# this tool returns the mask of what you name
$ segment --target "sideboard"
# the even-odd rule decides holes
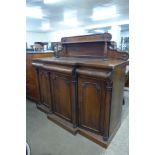
[[[113,41],[111,41],[112,36],[108,32],[103,34],[98,34],[81,36],[67,37],[61,39],[61,48],[56,55],[57,57],[42,58],[34,59],[32,64],[36,71],[37,79],[37,87],[39,94],[39,99],[37,104],[37,108],[47,113],[47,118],[67,130],[73,134],[79,133],[84,136],[102,146],[107,147],[121,124],[121,116],[123,97],[123,91],[125,76],[125,69],[128,62],[128,53],[117,51],[113,45]]]

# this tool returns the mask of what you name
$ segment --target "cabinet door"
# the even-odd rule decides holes
[[[50,111],[51,103],[50,88],[49,74],[48,72],[44,70],[40,70],[39,73],[39,82],[40,92],[40,96],[41,104],[42,104],[48,108],[49,108]]]
[[[103,84],[102,82],[95,79],[87,78],[80,78],[82,77],[78,78],[78,97],[79,115],[79,126],[95,132],[97,132],[99,133],[103,131],[103,100],[104,94],[103,96],[103,91],[102,86],[103,88]]]
[[[67,76],[59,74],[53,74],[52,82],[53,90],[52,88],[53,92],[53,97],[54,113],[64,118],[69,121],[72,121],[72,114],[71,110],[72,112],[71,99],[71,79]]]

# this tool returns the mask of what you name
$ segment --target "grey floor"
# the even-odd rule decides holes
[[[45,114],[37,109],[34,103],[28,100],[27,99],[26,114],[26,138],[29,145],[31,149],[31,155],[128,155],[129,153],[129,120],[129,108],[128,103],[129,100],[128,95],[128,91],[124,91],[125,101],[125,105],[123,105],[122,118],[122,122],[121,126],[109,146],[106,150],[100,146],[84,137],[78,134],[74,136],[68,132],[47,119]]]

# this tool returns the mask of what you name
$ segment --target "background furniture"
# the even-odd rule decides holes
[[[56,55],[58,56],[51,58],[34,59],[32,64],[36,70],[38,85],[37,83],[39,94],[39,101],[36,106],[41,110],[47,113],[47,117],[73,134],[79,133],[99,144],[102,146],[107,147],[121,124],[121,116],[123,97],[123,91],[125,79],[125,69],[128,62],[128,53],[124,52],[118,52],[112,45],[113,42],[110,41],[112,37],[108,32],[103,34],[99,34],[73,37],[66,37],[61,39],[62,48]]]
[[[36,86],[36,76],[34,68],[32,66],[32,59],[36,58],[51,57],[52,57],[53,53],[53,52],[42,53],[38,52],[40,53],[34,52],[27,52],[26,55],[26,97],[34,101],[38,101],[38,92]]]

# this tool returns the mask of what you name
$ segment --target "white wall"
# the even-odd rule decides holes
[[[121,32],[121,36],[124,37],[129,37],[129,31],[123,31],[125,32]]]
[[[29,46],[34,44],[34,42],[51,42],[50,37],[50,33],[48,32],[44,33],[30,32],[26,32],[26,41],[28,46],[29,48]]]
[[[82,29],[69,29],[67,30],[63,30],[55,32],[49,32],[41,33],[37,32],[39,33],[35,32],[26,32],[26,41],[29,48],[31,44],[32,45],[33,45],[35,41],[36,42],[56,42],[61,41],[62,36],[63,37],[69,36],[84,35],[87,33]]]
[[[54,42],[61,41],[61,38],[64,37],[76,36],[81,35],[86,35],[87,34],[83,29],[77,28],[79,29],[72,29],[64,30],[53,32],[50,33],[50,38],[51,42]]]
[[[28,46],[29,48],[29,46],[34,44],[34,42],[56,42],[61,41],[61,38],[64,37],[71,36],[86,35],[87,33],[82,29],[69,29],[67,30],[63,30],[55,32],[47,32],[43,33],[31,32],[27,32],[26,35],[26,39]],[[120,33],[119,27],[113,27],[115,28],[111,31],[108,32],[112,33],[112,38],[113,36],[112,40],[116,41],[118,45],[119,45],[119,44],[121,37],[121,36],[125,37],[129,36],[129,32],[128,31],[124,32],[122,32]]]

